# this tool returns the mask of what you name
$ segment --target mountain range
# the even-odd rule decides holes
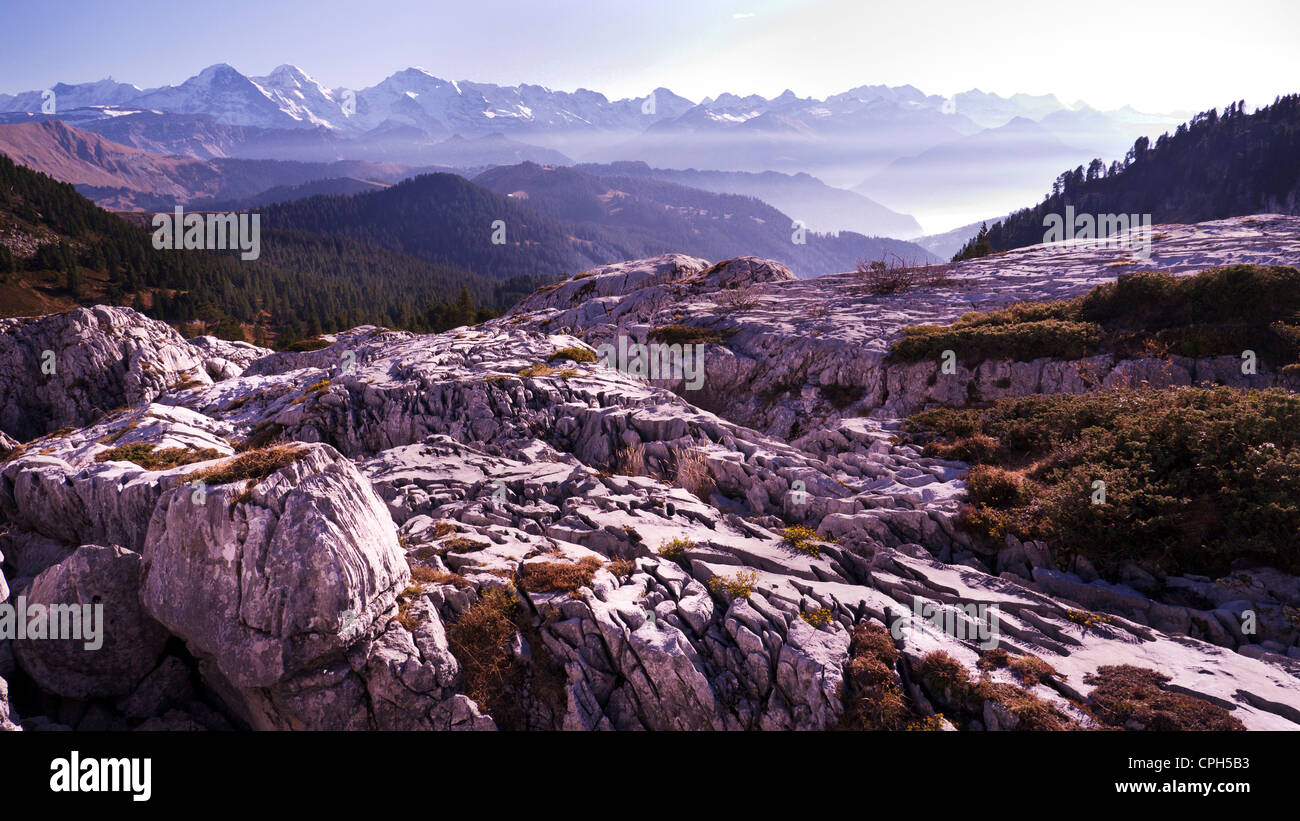
[[[371,238],[382,232],[387,246],[400,249],[417,242],[428,253],[416,254],[431,263],[453,265],[485,274],[556,274],[629,258],[683,251],[718,260],[759,250],[803,276],[853,269],[858,259],[879,259],[891,255],[918,262],[938,259],[917,245],[865,234],[879,224],[910,230],[916,222],[881,208],[860,195],[826,186],[813,178],[775,174],[658,172],[638,163],[570,168],[527,162],[495,168],[479,175],[460,169],[468,183],[404,188],[391,198],[409,198],[416,189],[435,201],[407,203],[389,224],[372,224],[366,215],[375,207],[386,214],[388,196],[367,199],[355,216],[362,228],[332,224],[323,232]],[[454,169],[362,161],[308,162],[230,158],[204,159],[155,155],[55,121],[0,125],[0,152],[28,167],[70,184],[103,207],[128,211],[168,211],[178,204],[192,210],[241,210],[297,200],[382,192],[398,181]],[[743,188],[800,205],[799,214],[831,215],[841,208],[843,219],[864,230],[826,237],[800,225],[794,217],[753,196],[726,193],[726,187]],[[549,224],[543,235],[484,255],[478,246],[486,235],[480,228],[502,218],[515,226]],[[496,193],[496,198],[461,213],[442,209],[442,201],[479,202],[482,198],[467,191],[479,185]],[[430,224],[448,230],[448,244],[424,245]],[[714,184],[714,191],[675,183],[655,173]],[[265,221],[263,226],[322,230],[317,221],[288,225]],[[326,207],[322,199],[307,207],[305,214]],[[462,240],[472,247],[452,247]]]
[[[174,86],[146,89],[113,80],[52,86],[53,113],[40,113],[49,95],[39,90],[0,96],[0,121],[13,123],[54,118],[133,147],[161,154],[316,161],[361,160],[480,168],[529,161],[550,165],[592,162],[642,161],[656,168],[809,174],[835,187],[854,188],[888,210],[909,210],[895,200],[896,161],[915,157],[922,166],[945,155],[979,153],[992,161],[991,180],[1011,179],[1010,189],[994,185],[974,214],[1003,213],[1022,200],[1022,180],[1036,177],[1045,156],[1065,151],[1074,163],[1121,152],[1137,135],[1152,135],[1177,123],[1176,115],[1146,115],[1127,108],[1103,113],[1079,103],[1069,107],[1051,95],[1004,97],[974,89],[946,98],[906,86],[863,85],[822,99],[801,97],[789,90],[773,98],[725,93],[696,103],[661,87],[642,97],[613,100],[591,90],[558,91],[535,85],[508,86],[442,79],[420,68],[402,69],[367,89],[327,88],[297,67],[283,64],[264,76],[246,76],[228,64],[216,64]],[[951,192],[937,169],[921,175],[940,179],[910,199],[929,228],[952,228],[935,217]],[[1019,117],[1042,127],[1030,135],[1018,127],[1002,131]],[[840,225],[808,223],[815,230],[837,230]],[[943,145],[938,158],[922,155]]]

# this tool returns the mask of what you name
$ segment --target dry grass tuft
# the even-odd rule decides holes
[[[536,562],[526,563],[520,566],[519,574],[519,583],[524,590],[535,593],[567,592],[572,593],[582,587],[589,586],[596,571],[600,569],[603,563],[600,559],[588,556],[576,563]]]
[[[296,445],[282,444],[246,451],[226,461],[192,473],[186,478],[191,481],[201,481],[211,485],[220,485],[242,480],[260,481],[280,469],[304,457],[309,451]]]

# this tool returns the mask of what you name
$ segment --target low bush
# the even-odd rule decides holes
[[[905,698],[900,677],[894,668],[900,656],[888,631],[881,626],[863,622],[854,627],[850,639],[849,658],[845,666],[840,695],[845,711],[840,727],[855,730],[902,730],[921,719],[911,708]]]
[[[585,348],[575,347],[565,347],[554,352],[548,359],[548,361],[569,360],[576,362],[585,363],[595,362],[597,358],[596,354],[592,351]]]
[[[960,449],[979,466],[968,475],[969,505],[960,515],[964,529],[998,547],[1007,531],[1022,539],[1042,539],[1068,557],[1083,556],[1105,574],[1132,560],[1168,573],[1225,574],[1237,559],[1267,564],[1287,572],[1300,572],[1300,397],[1278,389],[1243,392],[1226,388],[1145,388],[1003,399],[983,408],[941,409],[915,414],[904,423],[908,440],[924,443],[928,451],[954,454]],[[1094,503],[1096,482],[1104,482],[1105,503]]]
[[[589,586],[596,571],[600,569],[603,563],[599,558],[588,556],[575,563],[529,562],[521,565],[519,571],[519,582],[522,589],[535,593],[567,592],[572,593],[582,587]]]
[[[322,349],[335,343],[318,337],[299,340],[288,344],[282,347],[281,350],[287,352],[308,352]]]
[[[219,451],[209,448],[195,450],[187,448],[168,448],[156,449],[155,444],[135,443],[112,448],[95,455],[95,462],[120,461],[129,461],[151,471],[170,469],[179,466],[220,458],[223,454]]]
[[[988,359],[1025,361],[1045,357],[1069,360],[1108,352],[1122,358],[1169,354],[1190,357],[1235,356],[1252,349],[1262,360],[1280,368],[1300,358],[1300,273],[1295,267],[1233,265],[1185,277],[1156,272],[1136,272],[1099,286],[1074,299],[1050,303],[1028,302],[988,312],[966,314],[950,326],[921,325],[905,329],[904,336],[891,347],[890,360],[898,363],[938,359],[944,350],[953,350],[968,368]]]
[[[1244,730],[1244,725],[1225,708],[1208,700],[1166,689],[1170,677],[1156,671],[1129,665],[1100,666],[1095,673],[1085,675],[1083,683],[1095,686],[1089,697],[1094,715],[1103,723],[1116,728],[1162,731],[1178,730],[1215,731]]]
[[[984,720],[984,704],[990,700],[1015,718],[1015,729],[1026,731],[1053,731],[1078,729],[1079,725],[1054,705],[1022,687],[1007,683],[995,682],[984,676],[977,680],[972,678],[968,669],[946,652],[934,651],[924,656],[918,670],[918,676],[924,689],[938,702],[950,708],[964,721]]]
[[[649,334],[650,341],[665,344],[721,344],[723,340],[720,334],[712,330],[679,324],[671,324],[654,328]]]

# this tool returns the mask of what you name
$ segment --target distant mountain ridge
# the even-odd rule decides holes
[[[474,178],[472,182],[527,205],[530,210],[581,227],[574,233],[598,247],[612,249],[608,262],[647,257],[674,252],[714,260],[750,255],[776,259],[802,277],[852,270],[859,259],[897,258],[919,263],[938,260],[923,249],[905,241],[866,236],[846,231],[835,237],[798,229],[792,217],[758,198],[727,193],[718,193],[646,176],[593,175],[585,169],[541,166],[528,163],[494,168]]]
[[[579,164],[576,169],[596,175],[651,178],[714,192],[756,197],[806,224],[811,229],[822,232],[852,231],[866,235],[906,238],[921,234],[921,227],[913,217],[892,210],[858,193],[830,186],[805,173],[791,175],[770,171],[763,173],[664,169],[652,168],[644,162],[632,161],[604,164]]]
[[[663,87],[639,97],[614,100],[586,88],[567,93],[529,84],[513,86],[445,80],[417,67],[400,70],[367,89],[326,88],[296,66],[282,64],[265,76],[247,76],[225,63],[210,66],[177,85],[146,90],[111,80],[55,87],[56,114],[41,114],[41,91],[0,96],[0,120],[14,122],[54,117],[119,142],[159,153],[322,161],[360,159],[451,165],[501,165],[526,161],[568,164],[545,150],[587,163],[639,160],[660,168],[705,168],[726,171],[809,173],[834,186],[853,186],[897,160],[1023,117],[1040,121],[1072,110],[1050,95],[996,95],[974,89],[947,98],[908,86],[863,85],[818,100],[788,90],[772,99],[726,93],[695,103]],[[1141,129],[1154,133],[1175,119],[1123,110],[1097,113],[1103,122],[1087,123],[1087,142],[1053,132],[1068,145],[1103,155],[1131,141]],[[455,136],[470,142],[491,136],[515,141],[483,144],[473,162],[456,157]],[[1008,152],[998,162],[1015,168],[1017,156]],[[1070,117],[1058,118],[1060,128],[1074,127]]]
[[[164,156],[113,142],[95,133],[74,128],[56,120],[0,126],[0,151],[20,164],[77,186],[78,190],[101,205],[120,210],[157,210],[199,200],[222,201],[246,201],[271,188],[299,186],[324,180],[352,178],[387,184],[417,172],[412,166],[358,161],[340,161],[329,163],[220,158],[205,160],[183,156]]]

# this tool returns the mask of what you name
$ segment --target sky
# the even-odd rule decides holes
[[[1202,0],[1094,0],[1090,2],[939,0],[604,0],[457,0],[216,0],[202,3],[150,0],[0,0],[5,46],[0,52],[0,94],[112,77],[144,87],[177,84],[210,64],[225,62],[253,77],[284,63],[294,63],[328,87],[364,88],[405,67],[419,66],[442,78],[513,85],[524,81],[563,90],[587,87],[613,98],[640,96],[661,85],[695,101],[724,92],[774,96],[789,88],[801,96],[823,97],[865,84],[913,85],[927,93],[947,95],[973,88],[1000,93],[1055,93],[1066,105],[1081,100],[1104,110],[1128,104],[1148,112],[1192,112],[1244,98],[1251,107],[1300,90],[1300,1],[1254,0],[1236,3]]]

